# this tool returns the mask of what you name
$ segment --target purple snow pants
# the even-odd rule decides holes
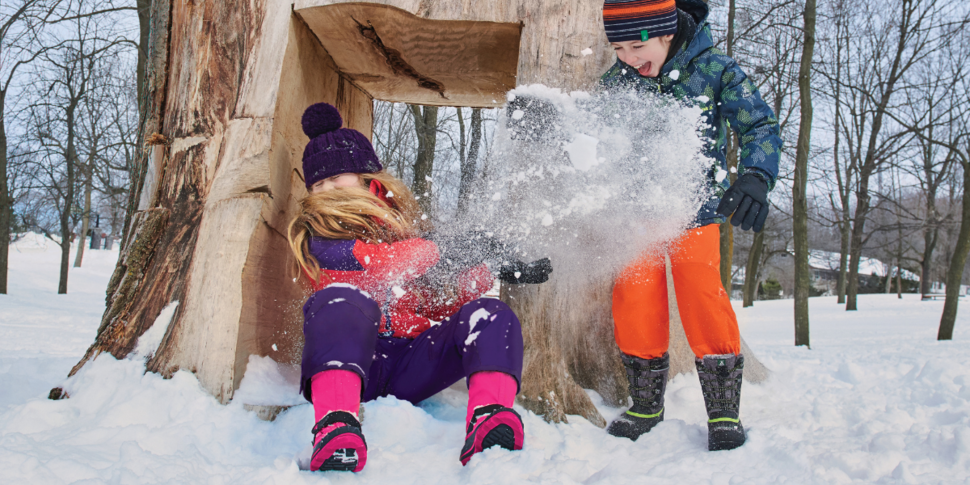
[[[361,376],[363,391],[362,402],[390,395],[415,404],[441,391],[460,379],[479,371],[497,371],[507,373],[520,382],[523,358],[523,343],[519,320],[507,305],[496,299],[479,299],[466,304],[456,313],[413,339],[377,337],[381,313],[377,303],[354,288],[330,286],[313,294],[304,305],[304,330],[305,342],[302,361],[301,393],[311,402],[310,379],[314,374],[327,370],[350,370]]]

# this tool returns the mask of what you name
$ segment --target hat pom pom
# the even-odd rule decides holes
[[[302,127],[305,134],[311,139],[321,134],[331,132],[339,129],[342,125],[342,119],[337,108],[330,104],[326,103],[318,103],[310,106],[306,109],[302,117]]]

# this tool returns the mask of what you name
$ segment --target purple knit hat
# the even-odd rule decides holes
[[[374,173],[384,170],[369,140],[361,133],[352,129],[342,128],[342,119],[337,109],[328,103],[317,103],[308,107],[302,117],[303,132],[311,139],[304,149],[303,160],[303,168],[305,183],[308,189],[321,180],[344,173]]]

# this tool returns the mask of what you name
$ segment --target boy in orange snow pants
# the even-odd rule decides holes
[[[707,20],[708,5],[700,0],[604,0],[603,18],[606,35],[617,55],[617,61],[603,76],[600,83],[607,89],[631,89],[645,96],[669,96],[702,109],[705,138],[709,141],[704,154],[714,162],[706,174],[712,190],[696,216],[696,227],[662,248],[653,249],[623,271],[615,283],[613,298],[615,335],[627,374],[633,406],[607,427],[610,434],[635,440],[663,420],[665,390],[669,366],[669,333],[668,296],[664,254],[670,255],[676,297],[686,336],[693,351],[708,414],[709,450],[733,449],[745,443],[745,434],[738,415],[743,365],[737,321],[719,275],[719,225],[731,214],[731,223],[745,230],[761,231],[768,213],[767,195],[777,176],[781,141],[776,117],[737,63],[715,47]],[[740,166],[737,181],[728,186],[725,148],[729,128],[738,133]]]

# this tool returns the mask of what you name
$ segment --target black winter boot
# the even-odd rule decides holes
[[[705,355],[703,359],[695,359],[697,369],[708,415],[709,451],[734,449],[744,444],[746,438],[744,429],[739,419],[740,392],[744,360],[742,355],[726,354],[722,355]]]
[[[635,441],[642,435],[646,433],[663,420],[664,414],[664,393],[667,381],[669,366],[669,354],[665,353],[663,356],[649,360],[623,354],[622,359],[628,378],[631,397],[634,403],[628,411],[613,421],[607,429],[608,433],[614,436],[628,438]]]

